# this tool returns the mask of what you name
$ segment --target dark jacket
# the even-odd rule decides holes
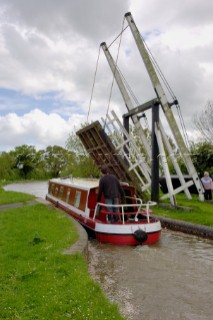
[[[99,190],[97,198],[97,202],[100,202],[102,193],[103,193],[104,197],[104,198],[108,198],[110,199],[114,198],[118,198],[120,194],[123,199],[125,195],[123,190],[121,186],[119,181],[114,175],[106,174],[100,179],[99,184]]]

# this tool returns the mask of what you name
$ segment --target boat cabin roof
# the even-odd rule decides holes
[[[91,190],[89,189],[94,188],[98,187],[99,183],[99,180],[95,179],[86,179],[68,178],[55,178],[50,180],[51,184],[52,183],[62,184],[69,187],[74,187],[82,189]]]
[[[69,187],[73,187],[86,190],[89,190],[93,188],[97,188],[99,185],[99,180],[97,179],[85,179],[71,178],[67,177],[69,178],[55,178],[50,180],[51,183],[61,184]],[[127,185],[129,184],[120,182],[122,186]]]

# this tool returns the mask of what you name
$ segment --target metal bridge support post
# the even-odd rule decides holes
[[[123,117],[123,125],[125,129],[128,133],[129,135],[129,117]],[[124,145],[124,152],[127,156],[128,158],[129,156],[129,148],[128,149],[126,145]],[[129,167],[129,164],[126,158],[124,160],[127,166]],[[123,135],[124,141],[127,139],[125,134]],[[129,142],[128,145],[129,146]]]
[[[158,77],[157,73],[151,60],[149,54],[141,37],[141,35],[136,25],[130,12],[129,12],[124,15],[128,23],[136,43],[148,73],[154,89],[159,100],[172,132],[181,154],[189,174],[192,178],[199,194],[199,198],[202,202],[204,199],[204,189],[196,171],[196,170],[189,154],[189,150],[186,146],[177,124],[174,116],[172,112],[169,104],[167,100],[166,95]]]
[[[157,202],[159,201],[159,149],[157,140],[155,132],[155,123],[159,123],[159,105],[153,105],[152,108],[152,158],[151,177],[152,177],[151,184],[151,200]]]

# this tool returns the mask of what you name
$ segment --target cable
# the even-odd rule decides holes
[[[135,106],[139,106],[139,102],[133,91],[131,87],[125,78],[118,66],[117,65],[117,69],[119,72],[126,87],[132,97],[133,100],[135,104]],[[150,133],[150,131],[151,131],[149,126],[147,118],[145,113],[143,113],[143,117],[146,127]]]
[[[94,77],[92,89],[91,94],[89,105],[87,117],[87,122],[88,124],[89,113],[90,115],[91,104],[93,96],[93,94],[96,78],[98,66],[100,54],[100,45],[99,47],[98,57],[97,59],[95,72]],[[114,39],[108,47],[109,48],[123,33],[129,26],[123,27],[124,26],[124,22],[123,20],[122,30],[118,36]],[[111,89],[112,91],[113,83],[112,85]],[[113,75],[114,77],[115,72],[115,70]],[[119,50],[120,48],[120,43],[119,45]],[[108,108],[109,110],[109,106],[108,104]],[[121,39],[120,42],[121,44]],[[118,60],[118,55],[117,58]],[[110,98],[111,100],[111,97]]]
[[[151,61],[154,66],[155,66],[156,70],[161,78],[163,82],[171,96],[173,100],[173,101],[177,101],[177,99],[174,93],[164,75],[156,61],[141,34],[141,38],[144,44],[149,55]],[[182,127],[183,135],[185,139],[186,146],[189,148],[189,141],[185,125],[181,111],[180,107],[178,103],[175,103],[180,121],[181,127]]]
[[[118,71],[122,79],[127,90],[131,96],[133,101],[135,104],[135,106],[138,106],[139,104],[139,102],[133,91],[131,87],[127,81],[123,74],[118,66],[118,64],[115,69]],[[145,113],[143,113],[143,118],[147,129],[150,131],[150,130],[147,118]],[[113,42],[111,44],[115,42],[113,40]],[[121,31],[120,36],[122,33]],[[111,46],[106,47],[108,48]],[[126,30],[126,29],[127,28],[123,29]]]
[[[90,100],[89,105],[87,117],[87,122],[88,124],[88,120],[90,112],[91,104],[93,96],[94,87],[95,85],[96,77],[98,66],[100,54],[100,45],[99,48],[98,57],[96,63],[96,67],[94,77],[92,89]]]
[[[110,48],[110,47],[122,34],[129,26],[128,25],[124,28],[123,28],[119,35],[109,44],[108,48]],[[123,23],[124,25],[124,22]]]
[[[182,115],[180,108],[180,106],[178,105],[176,106],[180,120],[181,125],[182,127],[183,133],[185,140],[186,145],[189,150],[190,147],[189,140],[186,129],[184,121]]]
[[[150,59],[152,63],[155,67],[160,76],[168,91],[173,99],[173,100],[177,100],[175,95],[173,91],[165,77],[158,64],[157,63],[157,62],[151,52],[148,46],[142,36],[141,34],[141,38],[144,44],[149,55]]]
[[[110,104],[111,100],[112,92],[113,87],[115,78],[115,73],[117,66],[118,59],[120,50],[121,43],[123,31],[124,31],[124,27],[125,17],[123,20],[122,26],[122,30],[120,34],[119,33],[120,38],[117,54],[115,63],[115,67],[113,73],[113,78],[111,86],[109,99],[108,104],[106,115],[104,123],[104,129],[105,129],[107,118],[109,111]]]

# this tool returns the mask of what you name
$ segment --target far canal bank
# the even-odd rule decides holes
[[[207,226],[195,224],[183,221],[167,218],[159,216],[154,216],[157,218],[161,221],[161,224],[162,228],[166,228],[167,229],[184,233],[191,235],[192,235],[205,238],[208,239],[213,239],[213,228]]]

